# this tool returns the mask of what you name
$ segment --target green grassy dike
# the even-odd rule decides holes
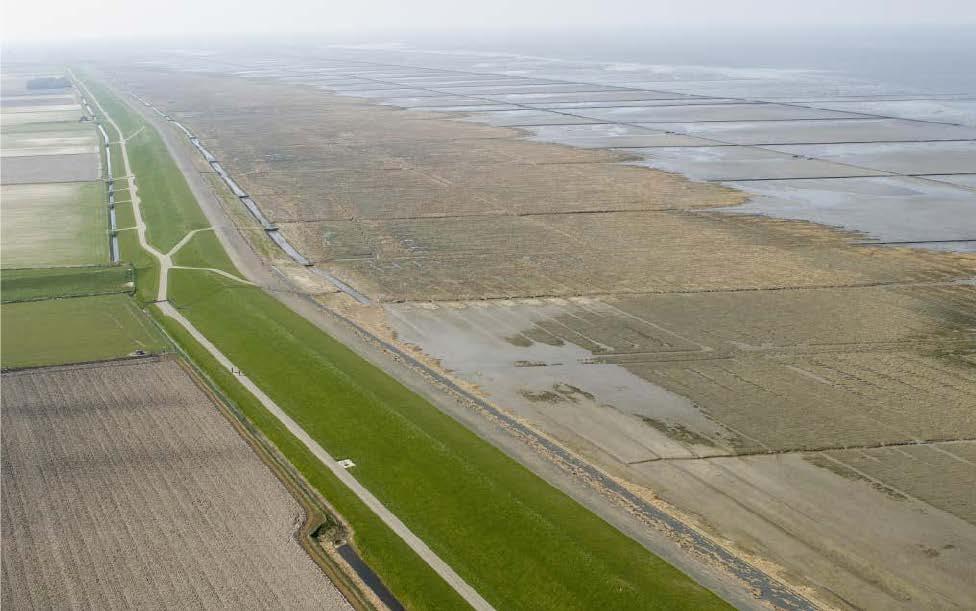
[[[320,493],[355,531],[355,545],[366,563],[380,574],[384,582],[405,606],[412,609],[457,609],[467,607],[456,593],[394,533],[342,483],[301,443],[274,417],[225,369],[178,323],[154,310],[154,317],[185,353],[224,394],[227,399],[264,434],[301,473],[308,483]]]
[[[700,609],[727,608],[718,598],[443,413],[261,290],[246,286],[205,271],[172,270],[169,300],[334,457],[354,459],[353,474],[494,606],[500,609]],[[354,527],[356,546],[401,601],[410,608],[451,609],[465,606],[457,595],[322,466],[222,368],[176,324],[156,311],[157,318],[197,363]],[[166,249],[196,224],[186,202],[169,200],[186,186],[181,175],[174,176],[167,168],[173,164],[155,131],[147,125],[138,137],[150,141],[136,154],[166,157],[135,163],[143,204],[156,210],[146,217],[152,243]],[[138,128],[145,122],[99,86],[91,89],[113,116],[125,114],[123,129]],[[206,264],[211,244],[193,251],[194,264]],[[127,242],[122,255],[135,259],[139,256]],[[139,286],[153,278],[146,270],[136,278]],[[227,268],[226,256],[217,256],[212,266]],[[160,172],[162,178],[152,179],[139,172]],[[158,184],[179,180],[184,187]],[[179,208],[169,215],[169,205]]]

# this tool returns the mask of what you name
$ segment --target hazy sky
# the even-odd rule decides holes
[[[583,27],[625,25],[630,27],[766,25],[959,24],[976,24],[976,0],[758,0],[739,2],[732,0],[492,0],[468,3],[455,0],[167,0],[152,2],[141,0],[3,0],[2,31],[7,42],[35,39],[88,37],[193,34],[217,32],[231,33],[283,33],[345,31],[367,29],[533,28]]]

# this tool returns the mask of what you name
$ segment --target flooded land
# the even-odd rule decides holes
[[[520,56],[323,47],[290,54],[168,53],[99,66],[118,89],[132,92],[190,130],[308,264],[306,268],[268,242],[238,199],[224,197],[243,233],[300,290],[459,387],[554,442],[820,604],[854,608],[965,608],[976,596],[976,493],[976,104],[973,96],[953,91],[934,93],[811,72],[604,64]],[[69,136],[57,136],[57,147],[76,146]]]

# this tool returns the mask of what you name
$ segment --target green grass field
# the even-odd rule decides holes
[[[0,297],[3,303],[118,293],[129,293],[133,291],[134,270],[130,265],[112,265],[108,266],[8,269],[0,271]]]
[[[169,300],[332,455],[356,461],[355,476],[491,603],[501,609],[701,609],[726,608],[718,598],[486,442],[258,288],[245,286],[208,272],[172,270]],[[409,608],[445,609],[463,607],[455,594],[342,486],[179,327],[159,313],[159,319],[197,362],[308,478],[353,526],[359,551]],[[153,216],[146,215],[154,240],[178,241],[193,226],[192,215],[168,197],[176,187],[167,190],[139,189],[146,204],[157,208]],[[204,243],[186,254],[196,265],[223,268],[230,263]],[[136,173],[140,185],[157,182],[139,172],[154,172],[175,181],[161,160],[147,160]],[[120,106],[103,88],[95,93],[113,115]],[[140,154],[165,154],[165,150],[149,141]],[[158,135],[149,127],[139,137],[158,141]],[[140,286],[152,276],[141,272],[136,281]],[[170,215],[168,205],[179,206]]]
[[[207,267],[222,270],[235,275],[239,274],[213,231],[202,231],[195,234],[173,257],[173,263],[178,266],[191,267]]]
[[[54,183],[3,185],[0,189],[0,210],[4,219],[0,231],[0,257],[3,267],[39,267],[102,264],[109,262],[109,247],[107,211],[105,188],[102,182],[83,182],[79,183]]]
[[[133,300],[126,295],[107,295],[102,296],[3,304],[0,308],[0,352],[3,368],[64,364],[123,357],[137,350],[153,353],[165,351],[169,345],[152,323],[136,306]]]
[[[121,259],[132,264],[135,270],[136,278],[136,298],[143,303],[147,303],[156,299],[156,289],[159,279],[159,266],[157,260],[140,247],[136,230],[127,228],[135,227],[135,219],[130,203],[116,204],[116,216],[117,226],[122,230],[118,232],[118,240]]]

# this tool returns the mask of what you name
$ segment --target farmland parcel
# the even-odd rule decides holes
[[[345,609],[350,608],[292,536],[303,517],[300,506],[214,407],[210,399],[174,359],[32,370],[3,374],[2,451],[3,458],[2,535],[2,603],[5,608],[143,608],[150,607],[300,608]]]
[[[3,185],[0,195],[3,199],[2,258],[4,267],[36,267],[108,263],[108,225],[104,186],[98,182],[58,183]]]
[[[0,308],[2,315],[2,351],[4,368],[62,364],[119,358],[138,353],[150,354],[165,351],[169,345],[155,327],[126,294],[109,295],[3,304]]]
[[[57,89],[54,94],[35,94],[24,87],[29,75],[5,75],[4,99],[0,103],[0,155],[3,216],[1,257],[3,267],[40,267],[107,263],[109,259],[108,215],[105,186],[101,181],[98,140],[94,125],[86,119],[86,114],[72,89]]]

